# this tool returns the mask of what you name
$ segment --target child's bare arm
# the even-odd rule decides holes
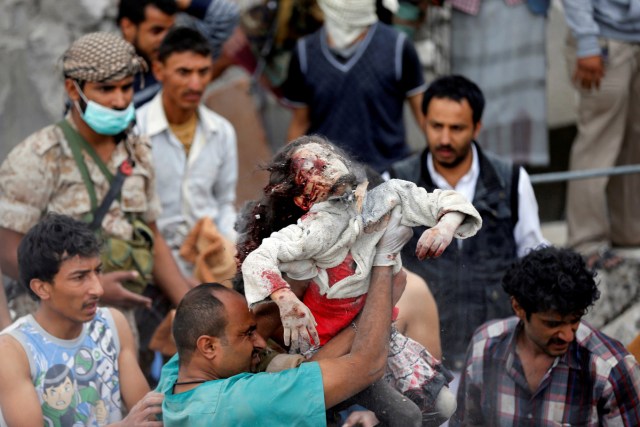
[[[466,216],[460,212],[449,212],[440,218],[437,224],[433,227],[427,230],[421,235],[416,248],[416,256],[421,260],[430,257],[437,257],[441,255],[451,242],[457,229],[463,221]]]
[[[290,345],[290,349],[295,351],[299,349],[303,353],[307,351],[312,341],[318,346],[320,342],[319,337],[315,327],[317,324],[312,314],[306,305],[299,300],[290,288],[282,288],[272,293],[271,298],[278,305],[284,331],[284,341],[285,345]]]

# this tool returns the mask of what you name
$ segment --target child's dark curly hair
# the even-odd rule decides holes
[[[525,311],[528,319],[532,313],[555,311],[562,315],[568,315],[585,312],[601,296],[594,279],[595,273],[587,268],[581,255],[569,249],[550,247],[544,247],[531,252],[523,258],[515,262],[503,278],[502,285],[507,294],[514,297]]]

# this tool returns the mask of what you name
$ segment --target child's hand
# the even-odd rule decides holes
[[[455,232],[458,227],[464,220],[464,214],[457,212],[449,212],[443,216],[437,224],[423,233],[418,242],[416,249],[416,256],[421,260],[430,257],[437,257],[441,255],[451,242]]]
[[[271,294],[271,298],[278,305],[284,333],[284,341],[285,345],[290,345],[290,350],[294,351],[299,350],[303,353],[310,349],[312,339],[315,345],[319,345],[320,341],[315,327],[316,323],[314,318],[308,307],[301,302],[289,288],[284,288],[278,290]]]

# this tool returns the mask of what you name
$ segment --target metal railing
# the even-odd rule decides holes
[[[531,184],[542,184],[567,181],[572,180],[594,178],[598,177],[619,175],[636,173],[640,173],[640,165],[625,165],[608,168],[604,168],[586,170],[559,172],[554,172],[530,175]]]

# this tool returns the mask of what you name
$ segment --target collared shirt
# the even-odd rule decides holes
[[[162,91],[154,99],[137,111],[137,123],[140,133],[148,135],[151,141],[156,177],[157,192],[162,206],[162,213],[158,219],[158,225],[169,246],[176,248],[181,245],[186,234],[200,218],[207,216],[213,220],[222,234],[229,239],[235,240],[234,226],[236,218],[235,203],[238,168],[236,135],[232,125],[224,118],[202,105],[198,109],[198,125],[188,158],[182,144],[170,130],[162,103]]]
[[[517,248],[517,257],[522,257],[531,249],[548,243],[544,238],[541,231],[536,198],[528,174],[524,169],[520,167],[520,173],[518,185],[518,219],[513,232]],[[468,200],[473,201],[477,182],[480,175],[480,169],[478,153],[476,147],[472,144],[473,156],[471,169],[459,180],[455,187],[451,186],[444,177],[437,172],[434,165],[432,153],[427,154],[427,167],[435,185],[439,188],[454,190],[464,195]]]
[[[90,197],[69,146],[61,129],[55,125],[50,125],[31,135],[12,150],[0,167],[0,226],[21,233],[26,233],[46,212],[54,212],[68,215],[82,221],[91,210]],[[113,202],[102,223],[102,229],[107,235],[124,239],[131,239],[133,230],[127,215],[132,214],[140,215],[147,223],[155,221],[160,211],[160,204],[155,192],[155,179],[150,146],[148,140],[133,135],[126,143],[130,145],[135,163],[132,175],[126,178],[121,190],[121,197]],[[84,161],[94,185],[99,204],[111,186],[89,154],[83,152]],[[115,176],[117,168],[129,155],[124,141],[117,144],[106,166]],[[67,119],[75,127],[69,115]]]
[[[233,0],[191,0],[188,8],[182,13],[177,13],[176,25],[194,27],[199,30],[209,43],[212,51],[212,56],[214,60],[220,56],[224,42],[230,37],[239,21],[240,13],[239,6]],[[161,89],[161,85],[156,79],[152,71],[148,69],[147,73],[137,73],[134,83],[134,105],[138,109],[151,100]]]
[[[527,382],[521,360],[516,350],[517,337],[522,328],[521,322],[515,317],[486,323],[476,331],[470,344],[458,394],[458,410],[451,422],[451,426],[534,426],[538,427],[565,426],[640,426],[640,367],[634,357],[625,350],[621,343],[605,335],[583,322],[577,328],[576,337],[565,354],[556,358],[542,379],[536,391],[532,393]]]

